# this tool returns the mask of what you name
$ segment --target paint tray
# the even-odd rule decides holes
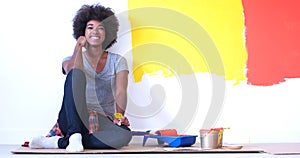
[[[193,145],[195,143],[197,135],[187,135],[169,136],[151,135],[145,135],[143,141],[143,146],[145,146],[145,144],[148,139],[148,138],[152,138],[157,139],[159,145],[161,145],[165,143],[169,145],[171,147],[187,147]]]

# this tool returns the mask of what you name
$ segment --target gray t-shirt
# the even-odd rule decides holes
[[[82,55],[83,57],[83,61],[85,72],[87,82],[86,89],[86,97],[87,107],[92,110],[94,111],[103,112],[108,115],[112,117],[116,111],[115,108],[116,102],[115,98],[116,74],[121,71],[126,70],[124,71],[128,71],[128,66],[127,62],[125,58],[118,54],[110,53],[109,51],[107,58],[106,63],[103,69],[100,73],[97,74],[90,65],[87,60],[84,54]],[[68,59],[71,57],[66,57],[64,61]]]

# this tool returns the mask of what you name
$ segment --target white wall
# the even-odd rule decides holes
[[[58,111],[62,101],[64,77],[61,72],[61,60],[72,53],[75,43],[72,34],[72,18],[81,5],[85,3],[103,2],[103,5],[112,7],[121,18],[121,35],[117,46],[111,50],[124,55],[129,59],[129,65],[131,58],[130,50],[131,44],[130,33],[125,32],[130,26],[124,17],[128,2],[124,0],[78,1],[63,1],[53,0],[48,2],[35,0],[24,1],[20,0],[13,1],[0,1],[0,17],[1,21],[0,32],[0,71],[1,75],[0,90],[1,105],[0,120],[0,144],[20,144],[36,135],[43,135],[48,132],[56,120]],[[230,81],[225,81],[225,98],[222,106],[221,113],[215,125],[232,128],[225,132],[225,142],[234,143],[261,142],[299,142],[300,125],[298,125],[300,120],[300,102],[299,98],[300,84],[300,79],[289,79],[285,82],[277,85],[267,87],[251,86],[243,82],[236,86]],[[131,102],[139,106],[147,106],[152,101],[160,97],[150,93],[151,86],[159,85],[165,90],[165,99],[159,110],[147,117],[136,116],[134,110],[127,112],[132,124],[132,129],[137,130],[159,129],[167,126],[176,116],[181,106],[189,106],[180,104],[182,95],[180,79],[175,77],[165,78],[159,75],[153,76],[146,75],[141,83],[134,83],[131,78],[129,85],[129,98]],[[222,81],[222,77],[198,73],[193,76],[183,76],[181,80],[188,80],[192,77],[196,77],[199,90],[198,98],[199,102],[193,118],[182,132],[197,134],[203,123],[206,114],[212,100],[212,76]]]
[[[123,0],[95,0],[91,1],[81,0],[74,1],[70,0],[63,1],[55,0],[48,1],[30,0],[28,1],[16,0],[10,1],[0,1],[0,17],[1,21],[0,32],[1,36],[0,41],[0,71],[1,75],[0,90],[1,105],[0,120],[0,143],[7,144],[19,144],[35,135],[47,133],[55,122],[61,104],[63,93],[64,76],[61,72],[61,62],[63,58],[72,54],[76,42],[72,35],[72,20],[75,13],[83,4],[89,4],[100,3],[106,6],[112,6],[116,13],[120,13],[127,9],[127,1]],[[126,47],[131,47],[131,40],[124,33],[118,42],[125,44],[122,49],[129,49]],[[129,23],[123,23],[122,27],[129,27]]]

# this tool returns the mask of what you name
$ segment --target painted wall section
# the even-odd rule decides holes
[[[300,78],[300,47],[299,43],[300,39],[300,15],[299,13],[300,1],[296,0],[243,0],[244,11],[245,15],[246,35],[246,44],[248,52],[247,71],[248,84],[263,86],[268,86],[284,82],[286,78]]]
[[[133,66],[134,78],[136,82],[141,81],[144,74],[146,73],[154,75],[158,72],[163,72],[165,76],[169,76],[187,74],[198,72],[211,73],[225,76],[226,80],[235,80],[237,84],[238,82],[246,79],[245,74],[245,69],[247,58],[247,53],[244,43],[244,19],[242,2],[238,0],[230,0],[226,1],[220,0],[192,0],[188,1],[178,0],[154,0],[148,1],[132,0],[128,0],[129,16],[132,27]],[[145,15],[131,11],[137,8],[143,8],[145,7],[157,7],[169,9],[179,14],[186,16],[186,18],[194,20],[199,26],[203,28],[214,43],[220,57],[222,63],[213,63],[217,61],[206,59],[207,55],[203,55],[204,53],[209,54],[210,49],[197,49],[191,39],[187,38],[183,35],[169,28],[154,27],[159,23],[176,23],[181,27],[185,28],[186,32],[192,33],[200,29],[196,28],[191,28],[189,24],[184,22],[184,19],[176,18],[166,20],[166,14],[160,14],[153,11],[151,15]],[[167,53],[167,65],[163,66],[154,62],[164,57]],[[217,64],[222,65],[224,71],[212,68],[208,65],[215,65]],[[178,60],[172,58],[172,54],[180,54]],[[190,64],[181,66],[181,60]],[[205,43],[206,40],[199,37],[199,41]],[[177,23],[182,21],[182,23]]]

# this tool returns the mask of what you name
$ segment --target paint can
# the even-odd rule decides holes
[[[215,130],[219,131],[218,138],[218,148],[222,148],[223,146],[223,136],[224,128],[213,128],[210,130]]]
[[[201,149],[217,149],[219,144],[218,142],[219,134],[220,131],[218,130],[211,130],[201,129],[200,132],[200,145]]]

